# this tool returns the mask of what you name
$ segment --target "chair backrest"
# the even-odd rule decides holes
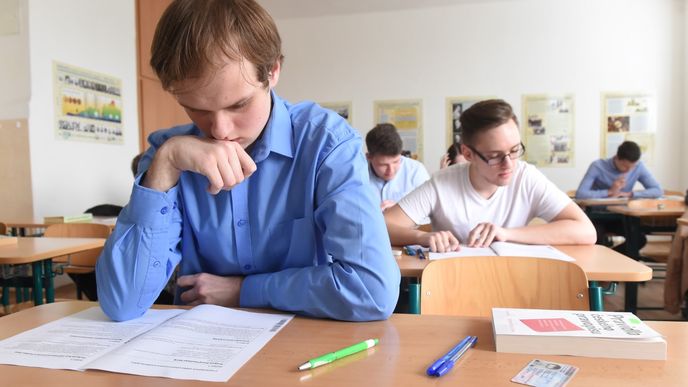
[[[7,227],[5,223],[0,222],[0,235],[6,235],[7,233]]]
[[[123,208],[123,207],[117,205],[107,204],[100,204],[102,205],[97,205],[86,210],[85,213],[90,213],[94,216],[115,217],[119,215]]]
[[[681,201],[677,200],[663,199],[637,199],[628,201],[627,207],[637,209],[678,209],[685,208],[685,203]]]
[[[62,224],[53,224],[46,228],[44,234],[45,237],[59,237],[106,238],[110,235],[111,231],[110,227],[104,224],[86,223],[66,223]],[[77,266],[85,266],[90,267],[94,266],[103,248],[98,248],[79,253],[69,255],[70,265]],[[67,261],[67,256],[53,259],[58,262],[63,262]]]
[[[663,189],[665,190],[663,192],[664,196],[684,196],[684,193],[680,191],[676,190]]]
[[[491,256],[489,257],[467,257],[433,261],[423,270],[421,282],[421,314],[431,314],[490,317],[492,307],[547,309],[589,310],[588,282],[584,271],[576,263],[543,258]]]

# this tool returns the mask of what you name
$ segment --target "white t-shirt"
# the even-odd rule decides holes
[[[479,195],[470,182],[469,177],[470,164],[454,165],[436,172],[431,179],[423,184],[399,201],[399,207],[417,224],[421,224],[422,220],[429,216],[434,230],[450,230],[462,242],[466,241],[469,233],[478,223],[487,222],[506,228],[522,227],[537,216],[549,222],[555,217],[571,202],[570,198],[533,166],[524,162],[517,161],[511,181],[507,186],[499,187],[490,199],[486,199]]]

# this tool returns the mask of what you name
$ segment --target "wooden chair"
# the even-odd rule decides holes
[[[652,262],[646,264],[656,270],[664,271],[667,260],[671,251],[673,236],[674,238],[674,233],[658,233],[646,235],[647,243],[639,252],[642,257],[649,258]],[[679,226],[684,225],[688,225],[688,218],[684,217],[676,219],[677,225]],[[658,263],[657,267],[653,266],[652,263]]]
[[[588,280],[582,268],[572,262],[541,258],[492,256],[490,257],[469,257],[432,261],[423,271],[421,283],[421,314],[457,315],[462,316],[491,316],[491,307],[550,309],[589,310]]]
[[[7,227],[5,223],[0,222],[0,235],[7,235]]]
[[[110,227],[104,224],[88,223],[67,223],[51,225],[45,229],[44,237],[72,237],[95,238],[106,238],[110,235],[111,231]],[[83,252],[54,258],[55,267],[65,273],[72,274],[81,274],[92,273],[95,269],[95,264],[103,248],[98,248]],[[81,300],[81,290],[77,287],[77,298]]]

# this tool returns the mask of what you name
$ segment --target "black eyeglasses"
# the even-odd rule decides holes
[[[470,149],[481,158],[484,162],[490,166],[496,166],[504,162],[508,158],[512,160],[515,160],[523,156],[525,152],[525,145],[521,142],[518,149],[512,151],[505,154],[500,155],[488,158],[483,155],[470,145],[464,144],[466,146]]]

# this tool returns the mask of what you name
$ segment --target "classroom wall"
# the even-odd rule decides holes
[[[37,217],[80,213],[94,205],[108,203],[122,205],[127,202],[133,178],[130,169],[130,161],[138,152],[138,128],[136,82],[135,12],[134,0],[62,0],[58,1],[28,0],[31,95],[29,118],[34,207],[34,213]],[[53,60],[122,78],[124,145],[60,140],[56,138],[54,128],[53,85]]]
[[[0,2],[0,69],[0,84],[2,88],[0,95],[0,120],[27,118],[28,114],[28,105],[30,93],[28,34],[27,0],[14,0]]]
[[[423,102],[424,161],[429,171],[437,171],[440,157],[446,149],[445,97],[453,96],[498,96],[510,102],[521,117],[521,96],[525,93],[573,93],[575,97],[575,166],[571,168],[543,168],[544,173],[563,190],[575,189],[590,162],[600,157],[601,93],[611,91],[647,91],[656,94],[658,103],[656,149],[652,169],[663,186],[676,189],[686,186],[686,167],[675,162],[684,158],[686,110],[683,82],[686,63],[685,0],[521,0],[505,1],[466,2],[452,6],[399,11],[277,20],[284,44],[285,62],[277,91],[292,102],[307,99],[319,101],[353,101],[353,124],[364,135],[373,125],[373,100],[421,98]]]

